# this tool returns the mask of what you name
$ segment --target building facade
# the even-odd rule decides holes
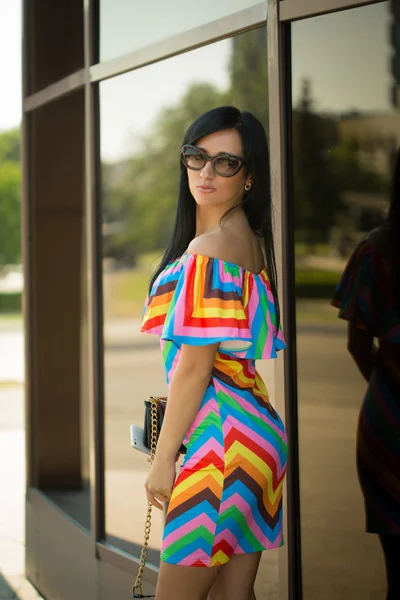
[[[285,493],[285,546],[264,553],[256,584],[256,597],[281,600],[379,599],[385,591],[384,564],[376,537],[364,533],[363,503],[355,468],[355,439],[358,411],[366,387],[346,351],[346,330],[328,301],[352,248],[366,231],[380,223],[385,215],[393,158],[400,141],[398,102],[398,2],[362,0],[204,0],[200,5],[181,0],[138,2],[126,0],[71,0],[61,3],[24,0],[23,230],[25,275],[27,483],[26,512],[27,576],[47,600],[105,600],[129,597],[143,540],[146,509],[143,483],[148,466],[146,458],[130,448],[129,423],[141,423],[145,397],[166,392],[157,342],[139,334],[140,318],[150,275],[171,234],[177,191],[179,145],[187,125],[205,110],[228,103],[253,112],[263,122],[269,134],[271,176],[282,315],[287,347],[278,359],[259,365],[274,403],[287,425],[290,458]],[[154,514],[145,588],[150,594],[156,581],[163,518]]]

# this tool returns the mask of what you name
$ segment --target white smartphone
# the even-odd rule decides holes
[[[150,450],[145,446],[143,441],[144,439],[144,429],[136,424],[130,424],[130,432],[131,446],[136,449],[150,456]]]

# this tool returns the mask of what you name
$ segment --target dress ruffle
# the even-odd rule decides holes
[[[277,328],[275,306],[266,269],[257,274],[252,273],[237,265],[223,260],[201,255],[185,254],[162,272],[154,283],[151,293],[146,302],[141,329],[141,332],[158,335],[163,340],[170,341],[179,346],[183,344],[200,345],[219,343],[219,351],[239,358],[252,359],[264,359],[275,358],[278,351],[286,347],[281,327]]]

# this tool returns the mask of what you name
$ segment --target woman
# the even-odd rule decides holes
[[[167,408],[152,470],[146,483],[147,499],[161,510],[163,502],[169,501],[161,555],[161,563],[156,594],[157,600],[205,600],[212,589],[210,597],[220,600],[252,600],[254,583],[262,551],[282,545],[282,488],[287,459],[286,435],[283,423],[269,401],[266,388],[255,368],[255,359],[272,359],[285,345],[280,327],[272,227],[267,141],[263,127],[252,114],[229,107],[220,107],[201,115],[187,130],[181,150],[181,175],[179,199],[174,231],[166,252],[151,282],[141,331],[160,335],[169,391]],[[175,482],[175,458],[183,440],[187,448],[185,459]]]
[[[348,321],[348,349],[368,384],[359,418],[357,442],[357,466],[366,509],[366,531],[379,535],[385,558],[388,584],[387,600],[398,600],[400,596],[400,155],[398,153],[390,208],[386,224],[368,234],[357,247],[351,257],[335,292],[332,304],[340,309],[339,316]],[[374,338],[378,339],[378,348],[374,343]]]

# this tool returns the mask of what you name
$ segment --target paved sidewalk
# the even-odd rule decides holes
[[[23,407],[23,386],[4,386],[0,386],[0,479],[1,483],[0,494],[0,600],[10,599],[31,600],[42,598],[25,578],[24,574],[25,552],[25,502],[24,498],[25,488],[25,451]]]

